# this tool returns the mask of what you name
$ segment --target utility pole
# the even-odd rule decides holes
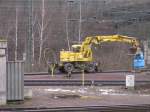
[[[80,44],[81,40],[81,30],[82,24],[81,26],[82,22],[82,4],[81,0],[79,2],[79,7],[80,9],[79,14],[80,12],[79,17],[79,39],[78,41]]]
[[[31,45],[32,49],[32,67],[34,64],[35,53],[34,44],[34,39],[35,41],[34,37],[33,26],[34,26],[33,17],[33,1],[31,1],[31,14],[32,12],[31,17],[32,15],[31,20],[31,25],[32,23],[31,28],[32,33],[31,31],[32,39],[31,37],[32,43],[32,47]]]
[[[79,18],[74,18],[76,19],[72,18],[69,18],[68,15],[69,12],[67,12],[66,17],[66,28],[67,42],[69,50],[70,50],[70,43],[69,36],[67,35],[69,35],[68,31],[69,33],[68,29],[69,30],[68,28],[69,24],[68,23],[73,21],[77,21],[78,23],[78,43],[82,42],[81,41],[81,34],[82,20],[82,0],[78,0],[79,8]],[[67,11],[69,11],[70,5],[70,4],[74,4],[72,3],[76,4],[76,1],[74,0],[68,0],[67,3]],[[74,33],[73,31],[72,33]]]
[[[15,34],[16,34],[15,37],[16,35],[15,42],[15,61],[17,61],[17,54],[18,42],[18,8],[16,4],[16,14],[15,23],[16,21],[15,26],[16,31]]]
[[[70,3],[73,3],[75,1],[69,0],[67,2],[67,6],[66,11],[67,9],[66,18],[66,22],[65,20],[66,26],[66,35],[68,47],[69,52],[71,49],[70,45],[69,32],[68,25],[69,27],[69,16],[68,18],[70,7]]]
[[[32,0],[28,0],[28,5],[27,3],[28,7],[28,34],[26,42],[26,70],[27,72],[31,72],[32,68],[31,70],[32,66]]]
[[[66,27],[67,39],[69,50],[70,48],[70,43],[68,35],[70,35],[67,33],[69,32],[68,29],[69,24],[68,26],[68,20],[69,22],[76,21],[78,22],[78,41],[80,44],[81,40],[81,34],[82,20],[82,0],[79,0],[77,1],[79,5],[79,18],[74,18],[76,19],[72,18],[69,18],[68,15],[68,14],[67,14],[66,19]],[[74,4],[72,3],[76,4],[76,0],[68,0],[67,3],[68,1],[67,5],[67,13],[68,13],[68,10],[70,10],[69,7],[70,9],[70,4]]]
[[[66,34],[68,47],[69,51],[71,50],[70,45],[69,35],[68,30],[68,7],[69,7],[67,2],[67,8],[66,21],[65,20],[66,26]]]

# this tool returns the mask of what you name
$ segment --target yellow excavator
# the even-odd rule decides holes
[[[141,54],[143,56],[143,53],[141,51],[139,42],[135,37],[131,37],[120,35],[101,35],[98,36],[92,36],[86,37],[84,41],[80,44],[78,44],[72,45],[72,50],[70,51],[66,51],[64,50],[60,51],[60,63],[54,64],[56,69],[62,72],[72,72],[76,69],[80,70],[84,70],[86,72],[94,72],[98,71],[98,68],[99,64],[95,62],[93,62],[94,58],[93,60],[92,50],[91,46],[94,44],[100,44],[106,42],[121,42],[130,44],[132,47],[132,52],[134,52],[136,58],[138,55],[138,58],[141,57]],[[137,64],[135,66],[139,67],[141,66]],[[49,72],[51,71],[51,67],[49,67]],[[143,57],[142,57],[142,60],[144,60]],[[142,66],[143,68],[143,65]]]

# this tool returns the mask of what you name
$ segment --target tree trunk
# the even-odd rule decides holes
[[[43,42],[43,37],[44,25],[44,21],[45,11],[45,7],[44,0],[42,0],[42,15],[41,22],[41,26],[40,39],[40,43],[39,56],[39,64],[40,64],[42,56]]]

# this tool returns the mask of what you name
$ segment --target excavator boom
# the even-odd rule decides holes
[[[92,44],[100,44],[106,42],[120,42],[127,43],[132,45],[132,48],[136,49],[135,50],[140,47],[138,46],[140,45],[138,40],[134,37],[130,37],[121,35],[113,35],[109,36],[99,36],[87,37],[83,42],[81,46],[80,52],[82,52],[84,56],[85,55],[87,51],[88,53],[90,49],[89,46],[90,48]]]

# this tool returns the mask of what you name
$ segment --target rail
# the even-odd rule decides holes
[[[82,86],[82,81],[80,80],[24,80],[24,86]],[[125,85],[126,81],[125,83],[125,80],[112,80],[114,81],[105,80],[101,81],[103,80],[85,80],[84,85],[87,86],[92,86],[90,85],[99,86],[118,86]],[[145,84],[150,84],[150,81],[146,80],[148,81],[142,80],[137,80],[139,81],[135,81],[136,85]]]
[[[108,71],[96,72],[97,73],[119,73],[124,72],[131,73],[131,70],[110,70]],[[32,72],[30,73],[24,73],[25,76],[36,75],[49,75],[49,73],[47,72]],[[150,70],[150,69],[143,69],[140,71],[137,72],[149,72]],[[73,74],[80,73],[78,72],[73,72],[75,73],[71,73]],[[58,73],[55,75],[64,74],[62,73]]]
[[[13,108],[6,107],[0,108],[0,111],[12,111],[16,112],[16,111],[20,112],[18,111],[29,112],[47,112],[45,111],[52,112],[149,112],[150,110],[150,105],[148,104],[144,104],[142,105],[124,105],[108,106],[88,106],[72,107],[55,107],[51,108],[47,107],[37,107],[23,108],[19,108],[11,107]]]

